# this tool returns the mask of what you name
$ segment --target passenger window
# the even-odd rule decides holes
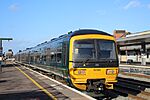
[[[51,61],[54,62],[55,62],[55,57],[56,59],[55,54],[52,54],[51,57]]]
[[[57,63],[62,63],[62,46],[61,43],[57,49],[56,54],[56,59]]]
[[[47,48],[46,53],[46,65],[49,65],[50,63],[51,58],[50,53],[50,48]]]
[[[61,63],[62,56],[60,55],[63,53],[58,53],[57,56],[57,63]]]
[[[64,42],[62,48],[63,48],[62,51],[63,52],[62,55],[62,62],[63,66],[66,66],[67,58],[67,43]]]

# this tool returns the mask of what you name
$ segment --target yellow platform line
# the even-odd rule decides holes
[[[57,98],[55,97],[45,89],[38,83],[33,79],[29,76],[23,71],[19,68],[18,67],[14,67],[16,68],[22,73],[30,80],[39,88],[44,92],[50,97],[54,100],[57,100]]]

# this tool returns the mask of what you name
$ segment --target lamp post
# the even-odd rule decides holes
[[[8,40],[8,41],[13,39],[11,38],[0,38],[0,72],[2,72],[2,66],[3,56],[3,52],[2,41],[4,40]]]

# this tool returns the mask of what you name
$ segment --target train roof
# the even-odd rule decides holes
[[[67,34],[64,34],[58,37],[59,38],[54,38],[49,41],[46,41],[40,44],[36,45],[36,46],[31,48],[27,48],[27,49],[22,51],[22,53],[28,52],[34,50],[36,50],[40,48],[45,46],[46,45],[47,45],[52,42],[57,41],[61,39],[68,38],[68,39],[74,36],[79,35],[92,34],[98,34],[103,35],[112,36],[112,35],[102,31],[91,29],[81,29],[77,30],[73,32],[72,31]]]
[[[90,29],[81,29],[76,31],[75,31],[71,33],[71,37],[74,36],[79,35],[92,34],[98,34],[105,35],[112,36],[112,35],[102,31]]]

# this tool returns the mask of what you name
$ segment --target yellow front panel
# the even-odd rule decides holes
[[[87,79],[106,79],[106,82],[116,82],[116,77],[118,73],[118,67],[117,69],[115,65],[114,68],[94,68],[94,65],[93,68],[73,68],[73,63],[71,62],[69,62],[69,71],[71,79],[72,82],[74,86],[80,89],[85,90],[86,90],[86,85],[82,83],[86,83],[87,81]],[[111,40],[115,41],[115,39],[111,36],[100,35],[96,34],[91,34],[93,35],[80,35],[72,37],[70,41],[69,59],[69,61],[73,61],[73,44],[75,40],[88,39],[100,39]],[[117,70],[117,73],[113,75],[106,75],[106,70],[108,69],[112,69]]]
[[[72,37],[70,41],[70,48],[69,52],[70,50],[69,55],[69,61],[73,61],[73,44],[75,40],[86,39],[100,39],[111,40],[115,41],[115,40],[112,36],[108,36],[95,34],[96,35],[93,34],[91,35],[80,35]],[[72,67],[72,62],[70,62],[69,65],[69,69],[73,68]]]
[[[116,78],[118,74],[118,68],[72,68],[72,70],[70,70],[72,83],[74,84],[74,86],[82,90],[86,90],[86,87],[87,79],[105,79],[105,83],[104,84],[108,85],[110,83],[111,83],[110,85],[112,85],[112,83],[116,82],[117,82]],[[111,74],[107,75],[106,72],[108,69],[112,69],[116,71],[116,72],[115,74]],[[81,73],[80,74],[81,70],[83,70],[86,72]]]
[[[75,69],[70,71],[72,78],[77,79],[84,79],[84,81],[88,79],[95,79],[106,78],[108,80],[115,80],[117,75],[118,75],[118,68],[72,68]],[[106,71],[107,70],[109,69],[112,69],[116,71],[116,73],[114,74],[108,74],[107,76]],[[82,72],[80,71],[84,69],[85,71],[85,75],[84,73],[82,74],[83,73],[79,73],[77,72]]]

